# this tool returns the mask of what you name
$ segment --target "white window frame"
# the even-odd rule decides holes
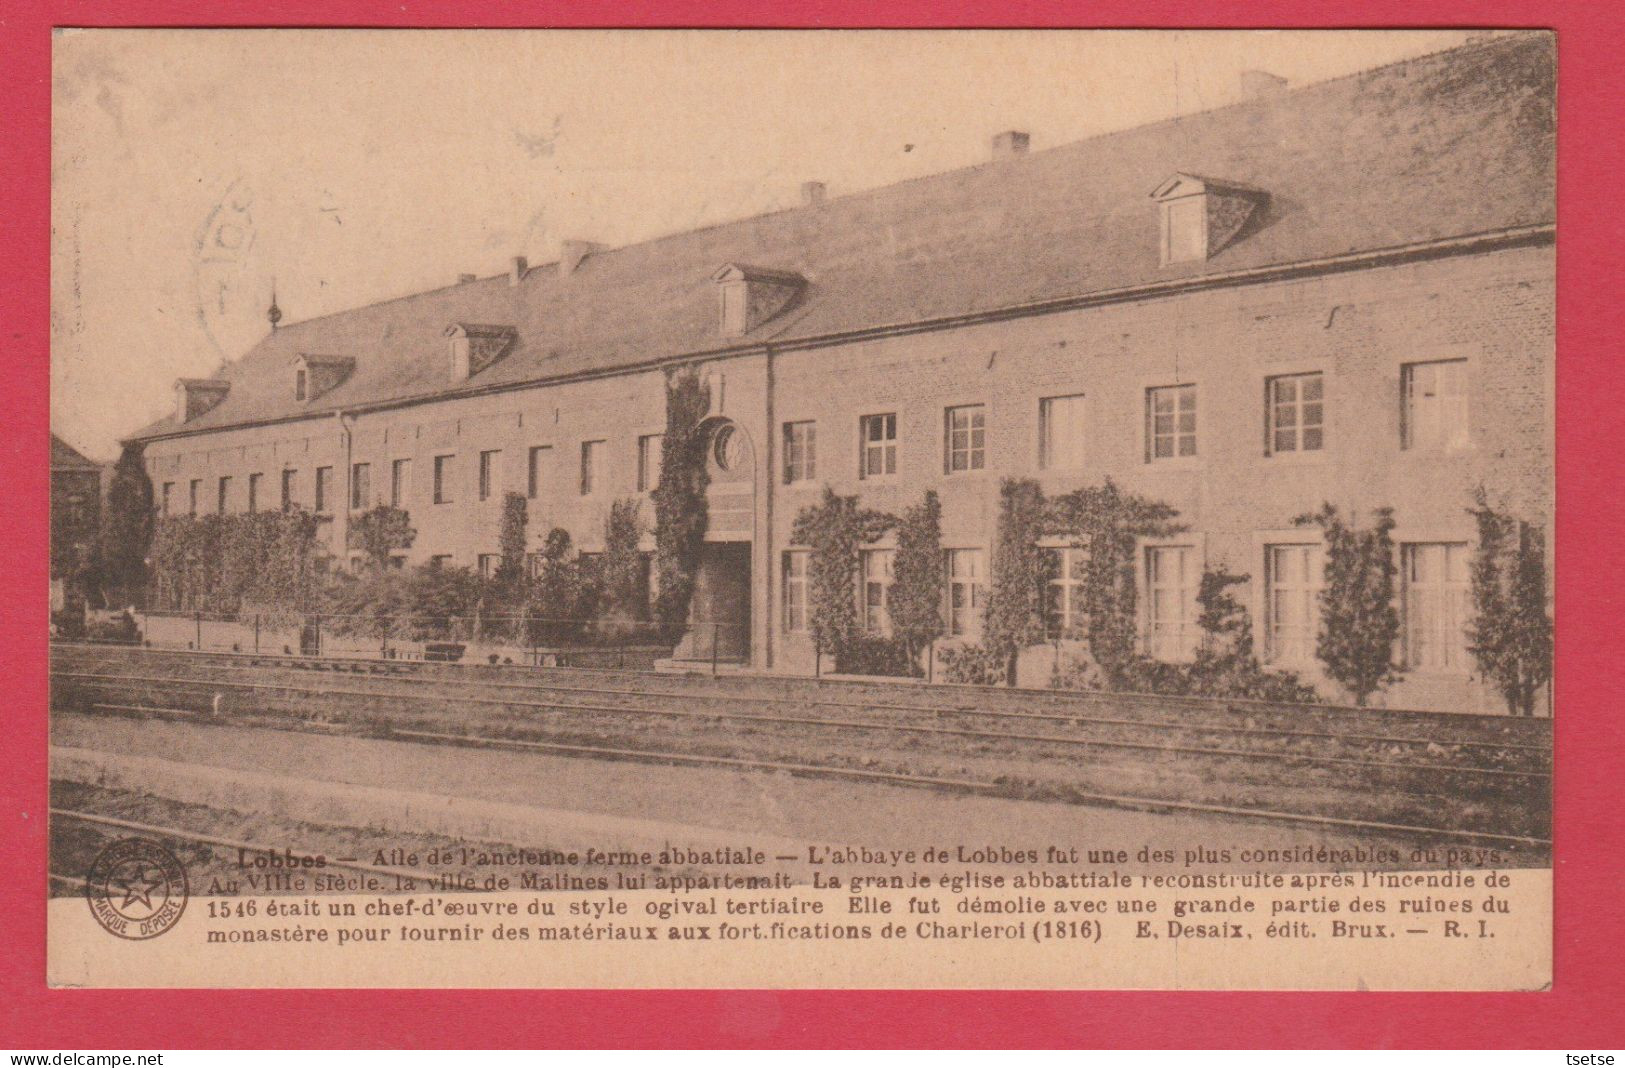
[[[410,487],[412,463],[411,458],[397,458],[391,461],[391,507],[399,509],[403,508],[410,502]]]
[[[895,548],[883,547],[860,550],[859,587],[859,606],[862,629],[866,633],[889,637],[893,631],[889,611],[890,593],[894,582]]]
[[[1083,628],[1087,620],[1082,603],[1086,577],[1072,575],[1074,564],[1086,569],[1089,550],[1084,546],[1060,544],[1045,544],[1040,546],[1041,552],[1057,554],[1055,576],[1048,582],[1049,596],[1044,605],[1045,629],[1051,638],[1059,637],[1066,641],[1085,638]],[[1051,612],[1052,603],[1058,611]]]
[[[1265,456],[1299,456],[1325,452],[1328,431],[1326,377],[1319,369],[1269,375],[1265,380]],[[1304,387],[1310,379],[1318,382],[1320,394],[1316,400],[1304,400]],[[1290,382],[1293,387],[1293,399],[1283,402],[1277,397],[1278,387]],[[1319,432],[1319,442],[1311,447],[1305,442],[1310,429]],[[1290,427],[1282,424],[1282,414],[1290,411],[1292,419]],[[1290,444],[1282,447],[1280,434],[1291,432]],[[1308,414],[1318,414],[1317,421],[1312,424],[1307,419]],[[1307,412],[1311,406],[1318,409],[1318,413]]]
[[[806,419],[802,420],[788,420],[783,423],[781,432],[782,454],[782,478],[785,485],[807,485],[815,482],[817,478],[817,420]]]
[[[352,511],[363,511],[368,508],[371,494],[370,469],[370,462],[361,461],[351,463],[350,484],[350,507]]]
[[[480,450],[479,457],[478,499],[482,502],[502,495],[501,449]]]
[[[1039,397],[1038,430],[1038,465],[1040,470],[1055,471],[1073,471],[1082,469],[1087,463],[1087,421],[1086,394],[1079,393]],[[1057,427],[1066,428],[1069,448],[1061,448],[1056,432]],[[1057,421],[1055,413],[1058,402],[1063,402],[1068,418]]]
[[[284,468],[281,473],[280,496],[280,510],[287,513],[298,507],[297,490],[297,484],[298,468]]]
[[[602,483],[602,472],[601,468],[604,449],[608,446],[605,439],[590,439],[582,441],[580,451],[580,466],[578,474],[578,495],[582,497],[591,497],[600,490]]]
[[[1166,200],[1161,203],[1161,263],[1165,266],[1180,263],[1205,261],[1208,257],[1207,201],[1205,192]],[[1187,225],[1194,225],[1194,253],[1189,255],[1175,255],[1175,235],[1178,229],[1176,216],[1181,214],[1176,208],[1194,208],[1194,217]]]
[[[1401,365],[1401,413],[1402,447],[1405,451],[1453,451],[1471,446],[1470,361],[1465,357],[1449,357],[1435,360],[1410,361]],[[1438,377],[1446,367],[1452,381],[1448,384],[1455,391],[1446,393]]]
[[[263,479],[263,472],[253,472],[248,475],[247,490],[247,513],[252,514],[258,513],[259,508],[260,487]]]
[[[323,465],[316,467],[313,498],[314,510],[317,515],[326,515],[331,513],[331,503],[329,499],[331,495],[332,465]]]
[[[1146,543],[1140,553],[1144,610],[1143,647],[1147,656],[1159,661],[1173,663],[1187,662],[1194,658],[1201,637],[1197,619],[1199,612],[1196,600],[1203,568],[1203,547],[1195,540]],[[1162,618],[1157,594],[1163,590],[1174,591],[1180,608],[1179,618],[1171,620]],[[1168,581],[1159,563],[1163,553],[1182,552],[1181,571],[1176,582]]]
[[[638,436],[638,456],[637,489],[638,493],[651,493],[658,488],[661,468],[663,460],[663,432],[654,432]]]
[[[809,593],[808,572],[811,554],[809,550],[792,549],[783,551],[781,566],[781,592],[783,629],[786,634],[805,634],[809,631],[808,621],[810,606],[808,602]],[[792,596],[792,590],[799,591],[799,596]]]
[[[1466,629],[1472,615],[1471,586],[1472,545],[1465,540],[1408,540],[1400,544],[1402,590],[1404,663],[1409,671],[1428,674],[1465,675],[1471,672],[1471,655],[1467,650]],[[1423,554],[1436,555],[1444,573],[1435,581],[1419,582],[1416,577],[1418,563]],[[1459,565],[1458,578],[1450,577],[1450,563]]]
[[[1324,542],[1317,540],[1270,540],[1263,544],[1263,588],[1261,597],[1263,626],[1263,663],[1292,668],[1311,668],[1319,662],[1316,653],[1321,619],[1320,594],[1324,587]],[[1300,634],[1286,638],[1280,605],[1285,595],[1300,601],[1304,611]],[[1302,578],[1283,582],[1280,577],[1280,555],[1289,552],[1303,552],[1306,566]]]
[[[980,639],[987,593],[987,558],[985,548],[957,546],[943,548],[946,599],[945,614],[948,636],[974,642]],[[966,565],[963,574],[958,570],[961,563]]]
[[[1201,454],[1201,400],[1198,382],[1187,382],[1147,385],[1144,394],[1144,461],[1149,464],[1188,463],[1199,461]],[[1156,405],[1158,394],[1174,394],[1173,429],[1169,435],[1159,435],[1156,426]],[[1187,393],[1190,397],[1191,430],[1187,431],[1181,428],[1182,405],[1180,401]],[[1169,456],[1157,456],[1157,439],[1163,436],[1171,436],[1172,452]],[[1191,451],[1187,454],[1180,451],[1181,439],[1190,438]]]
[[[436,455],[433,459],[433,469],[432,500],[435,505],[445,505],[454,503],[453,481],[455,473],[454,466],[456,453]]]
[[[893,411],[868,414],[859,417],[859,479],[863,481],[884,481],[895,480],[897,472],[898,430],[898,414]],[[872,427],[879,427],[882,436],[871,439],[870,432]]]
[[[233,477],[229,475],[222,475],[217,478],[217,514],[227,514],[230,502],[230,489]]]
[[[943,418],[943,465],[945,475],[954,476],[974,474],[986,470],[988,406],[984,401],[945,406]],[[955,428],[955,416],[959,413],[968,413],[965,428]],[[961,467],[955,467],[956,458],[961,454],[965,456],[965,464]],[[963,435],[963,445],[956,444],[956,435]]]

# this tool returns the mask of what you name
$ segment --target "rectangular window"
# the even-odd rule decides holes
[[[588,496],[595,492],[600,480],[600,471],[604,442],[600,440],[582,442],[579,482],[579,493],[583,496]]]
[[[638,463],[637,486],[638,492],[651,492],[658,486],[662,459],[663,434],[658,434],[641,435],[638,440]]]
[[[860,420],[860,479],[875,479],[889,477],[896,475],[897,445],[897,418],[895,412],[863,416]]]
[[[331,506],[331,491],[332,469],[329,465],[316,468],[316,475],[314,497],[315,510],[317,514],[327,514]]]
[[[1190,196],[1165,202],[1163,215],[1164,229],[1164,263],[1168,264],[1201,260],[1206,259],[1206,196]]]
[[[1403,546],[1405,598],[1405,646],[1406,666],[1411,669],[1463,673],[1468,669],[1465,628],[1469,617],[1470,563],[1468,545],[1464,543],[1414,543]]]
[[[405,507],[409,500],[411,465],[411,459],[397,459],[392,462],[391,469],[391,506],[398,509]]]
[[[535,579],[541,576],[546,560],[544,553],[537,551],[533,551],[526,554],[527,572],[530,578]]]
[[[1084,440],[1084,395],[1068,395],[1041,399],[1039,415],[1040,433],[1039,466],[1044,469],[1068,470],[1081,468],[1085,463]]]
[[[950,636],[975,639],[980,636],[985,595],[984,577],[985,569],[983,549],[950,549],[945,551],[948,576],[948,628]]]
[[[172,515],[172,500],[175,482],[163,482],[160,501],[160,514],[166,517]]]
[[[307,400],[307,371],[303,369],[296,370],[296,400],[301,402]]]
[[[985,469],[985,405],[969,405],[945,409],[945,471],[950,474]]]
[[[1049,556],[1050,579],[1047,590],[1046,619],[1048,633],[1051,638],[1079,639],[1085,636],[1084,591],[1088,556],[1086,550],[1080,547],[1044,549]]]
[[[189,515],[194,516],[198,515],[201,489],[201,479],[192,479],[189,483]]]
[[[440,570],[452,566],[452,554],[436,554],[429,557],[428,565],[431,569]]]
[[[230,488],[233,479],[229,476],[222,476],[218,479],[217,490],[217,513],[222,515],[228,512],[230,500]]]
[[[1308,667],[1314,663],[1319,627],[1319,595],[1322,583],[1323,551],[1320,545],[1303,544],[1299,545],[1268,545],[1265,550],[1265,611],[1266,615],[1265,662]]]
[[[784,629],[786,633],[804,633],[807,629],[807,566],[810,553],[803,550],[794,550],[783,553],[782,598],[784,609]]]
[[[486,450],[479,453],[479,485],[478,494],[479,500],[484,501],[502,493],[500,464],[501,450]]]
[[[281,476],[281,509],[285,512],[293,510],[297,505],[297,469],[283,469]]]
[[[893,549],[875,549],[861,551],[863,627],[870,634],[889,636],[891,632],[891,623],[889,615],[889,592],[894,580],[893,566],[895,553]]]
[[[453,503],[453,489],[452,480],[454,471],[453,464],[455,454],[439,455],[434,458],[433,479],[433,503],[438,504]]]
[[[257,472],[249,474],[248,483],[248,489],[247,512],[256,513],[259,509],[260,488],[262,483],[263,477],[262,473]]]
[[[1266,455],[1322,450],[1324,442],[1324,412],[1323,375],[1318,372],[1269,378],[1266,385]]]
[[[1147,429],[1146,434],[1146,454],[1148,462],[1197,456],[1196,389],[1193,384],[1148,389],[1146,404]]]
[[[355,510],[366,510],[370,505],[370,463],[353,463],[351,477],[351,492],[350,509]]]
[[[1403,445],[1405,449],[1456,448],[1468,445],[1468,405],[1466,391],[1466,359],[1407,364],[1402,368],[1403,416]]]
[[[478,571],[481,577],[488,579],[494,576],[500,563],[500,555],[486,553],[478,555],[477,560]]]
[[[784,481],[787,485],[816,479],[816,426],[814,421],[786,422],[783,426]]]
[[[1194,604],[1199,575],[1194,547],[1188,546],[1160,546],[1147,548],[1147,654],[1156,659],[1166,661],[1186,660],[1194,655],[1198,633]]]
[[[546,483],[548,465],[551,461],[552,450],[550,446],[534,446],[529,449],[527,471],[527,495],[534,500],[541,494]]]

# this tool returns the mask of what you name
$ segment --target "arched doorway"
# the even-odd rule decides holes
[[[708,436],[707,459],[707,529],[690,610],[690,631],[678,651],[677,657],[740,663],[751,660],[751,584],[756,474],[756,452],[745,430],[730,419],[714,418],[704,426]]]

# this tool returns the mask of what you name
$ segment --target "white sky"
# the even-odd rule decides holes
[[[1239,32],[155,31],[100,30],[59,32],[54,57],[52,429],[100,460],[116,455],[116,439],[165,414],[176,376],[207,376],[262,337],[272,278],[287,323],[453,282],[458,272],[499,273],[516,253],[547,263],[565,237],[617,245],[793,205],[803,180],[826,180],[833,196],[983,161],[993,132],[1026,129],[1034,150],[1237,100],[1241,70],[1264,68],[1298,85],[1457,45],[1461,31]]]

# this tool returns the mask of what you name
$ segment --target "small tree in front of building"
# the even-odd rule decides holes
[[[546,538],[538,572],[530,585],[526,613],[532,642],[555,643],[572,640],[582,632],[584,622],[596,608],[596,592],[593,588],[588,571],[574,553],[572,540],[566,529],[554,528]]]
[[[147,559],[154,532],[153,488],[145,470],[142,444],[132,443],[124,447],[113,471],[100,533],[99,567],[104,599],[108,604],[144,603],[148,578]]]
[[[833,653],[839,662],[849,641],[859,632],[856,595],[860,545],[875,541],[896,523],[895,516],[859,507],[857,496],[839,496],[826,486],[821,503],[803,508],[792,525],[792,541],[809,546],[808,577],[808,627],[819,653]]]
[[[406,511],[387,504],[379,504],[352,519],[348,529],[348,547],[360,551],[371,569],[381,572],[389,569],[393,553],[409,549],[415,542],[416,532]]]
[[[1040,486],[1034,480],[1005,478],[1000,485],[1000,505],[992,556],[989,591],[983,626],[983,643],[993,655],[1003,659],[1005,684],[1015,686],[1020,649],[1045,641],[1045,593],[1054,576],[1052,556],[1038,545],[1046,520],[1046,502]]]
[[[639,548],[643,533],[641,501],[635,498],[623,498],[612,502],[605,519],[605,550],[599,562],[597,579],[600,587],[601,603],[598,622],[600,631],[607,637],[631,637],[647,631],[639,625],[648,619],[648,590],[644,560]]]
[[[708,519],[706,490],[709,478],[706,465],[707,439],[703,425],[710,403],[709,389],[695,368],[685,367],[671,371],[666,382],[666,421],[659,482],[651,494],[655,511],[656,570],[659,582],[655,613],[666,637],[674,641],[685,631],[698,573]]]
[[[1551,679],[1553,663],[1553,624],[1548,613],[1544,539],[1539,530],[1491,507],[1481,486],[1469,511],[1476,520],[1479,538],[1470,578],[1475,615],[1467,629],[1468,649],[1486,679],[1494,683],[1513,715],[1532,716],[1537,694]]]
[[[1321,621],[1315,650],[1328,675],[1348,691],[1356,705],[1364,706],[1374,692],[1398,680],[1400,669],[1393,660],[1400,626],[1395,603],[1396,568],[1392,536],[1394,522],[1391,508],[1376,509],[1372,526],[1360,530],[1351,526],[1332,504],[1325,503],[1320,511],[1295,518],[1296,525],[1316,525],[1322,530],[1325,546],[1324,582],[1319,598]]]
[[[909,663],[918,663],[920,653],[945,632],[943,609],[945,579],[941,534],[941,507],[935,491],[927,490],[921,503],[905,510],[897,525],[892,587],[889,593],[888,609],[893,635],[903,644]]]
[[[525,564],[528,520],[527,501],[524,494],[510,491],[504,495],[498,542],[499,562],[493,577],[499,589],[507,596],[516,597],[521,595],[526,575]]]

